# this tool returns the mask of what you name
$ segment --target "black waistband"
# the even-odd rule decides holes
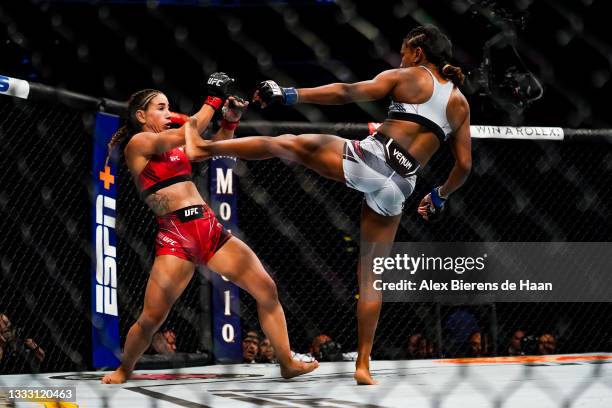
[[[202,218],[206,215],[206,207],[201,204],[197,204],[199,205],[194,205],[186,207],[176,210],[172,212],[182,223]]]
[[[419,170],[420,166],[419,162],[397,142],[385,135],[377,131],[373,136],[378,141],[384,145],[386,162],[396,173],[405,178],[414,175]]]
[[[417,114],[405,112],[389,111],[388,116],[389,119],[411,121],[419,124],[426,127],[432,131],[436,136],[442,144],[447,138],[443,129],[437,124],[429,119]]]
[[[191,181],[192,179],[190,175],[184,174],[186,175],[181,175],[172,177],[159,182],[146,189],[141,192],[143,199],[156,192],[161,189],[180,182],[187,181]]]

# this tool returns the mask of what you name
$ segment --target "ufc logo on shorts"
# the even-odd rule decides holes
[[[171,245],[172,246],[173,246],[178,243],[177,242],[164,235],[163,237],[162,235],[162,241],[167,243]]]
[[[198,208],[189,208],[184,211],[184,216],[187,217],[198,214]]]

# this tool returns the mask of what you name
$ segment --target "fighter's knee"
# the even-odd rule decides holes
[[[268,278],[262,282],[263,288],[262,293],[263,291],[263,296],[258,301],[266,304],[273,305],[277,304],[279,301],[277,288],[276,284],[272,278]]]
[[[143,331],[148,332],[155,332],[162,324],[165,318],[165,315],[156,313],[149,313],[143,312],[138,319],[136,323],[140,326]]]
[[[278,300],[278,291],[276,283],[271,278],[265,281],[266,288],[266,292],[268,296],[276,301]]]
[[[316,153],[320,146],[320,142],[317,135],[302,135],[284,134],[286,135],[279,136],[284,149],[292,153],[299,162],[307,163],[311,160],[312,155]]]

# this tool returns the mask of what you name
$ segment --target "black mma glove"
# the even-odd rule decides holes
[[[298,94],[296,89],[292,87],[286,88],[281,87],[274,81],[268,80],[260,83],[257,88],[259,98],[265,106],[276,103],[281,103],[285,105],[292,105],[298,103]]]
[[[230,92],[231,87],[235,81],[235,80],[223,72],[215,72],[209,76],[206,85],[207,97],[204,103],[211,106],[216,110],[220,109],[224,104]]]

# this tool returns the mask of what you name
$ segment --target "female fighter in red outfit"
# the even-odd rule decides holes
[[[253,251],[244,243],[225,230],[202,198],[191,179],[191,165],[184,151],[186,129],[191,126],[194,133],[199,134],[207,127],[215,111],[224,105],[229,86],[233,80],[223,73],[214,73],[208,80],[208,97],[199,112],[180,129],[171,129],[171,114],[168,100],[162,92],[150,89],[137,92],[129,100],[127,125],[114,135],[109,147],[124,146],[125,161],[145,201],[157,216],[159,231],[156,240],[156,256],[146,289],[143,311],[137,321],[129,330],[120,367],[103,378],[102,383],[121,383],[129,379],[137,360],[150,345],[152,337],[166,318],[172,306],[192,278],[196,264],[205,264],[212,270],[224,276],[251,294],[256,300],[261,327],[275,348],[283,378],[289,378],[312,371],[319,366],[317,362],[305,363],[292,360],[284,312],[278,298],[276,286]],[[221,130],[214,136],[213,141],[231,138],[245,104],[233,100],[237,109],[228,109],[225,114]]]

